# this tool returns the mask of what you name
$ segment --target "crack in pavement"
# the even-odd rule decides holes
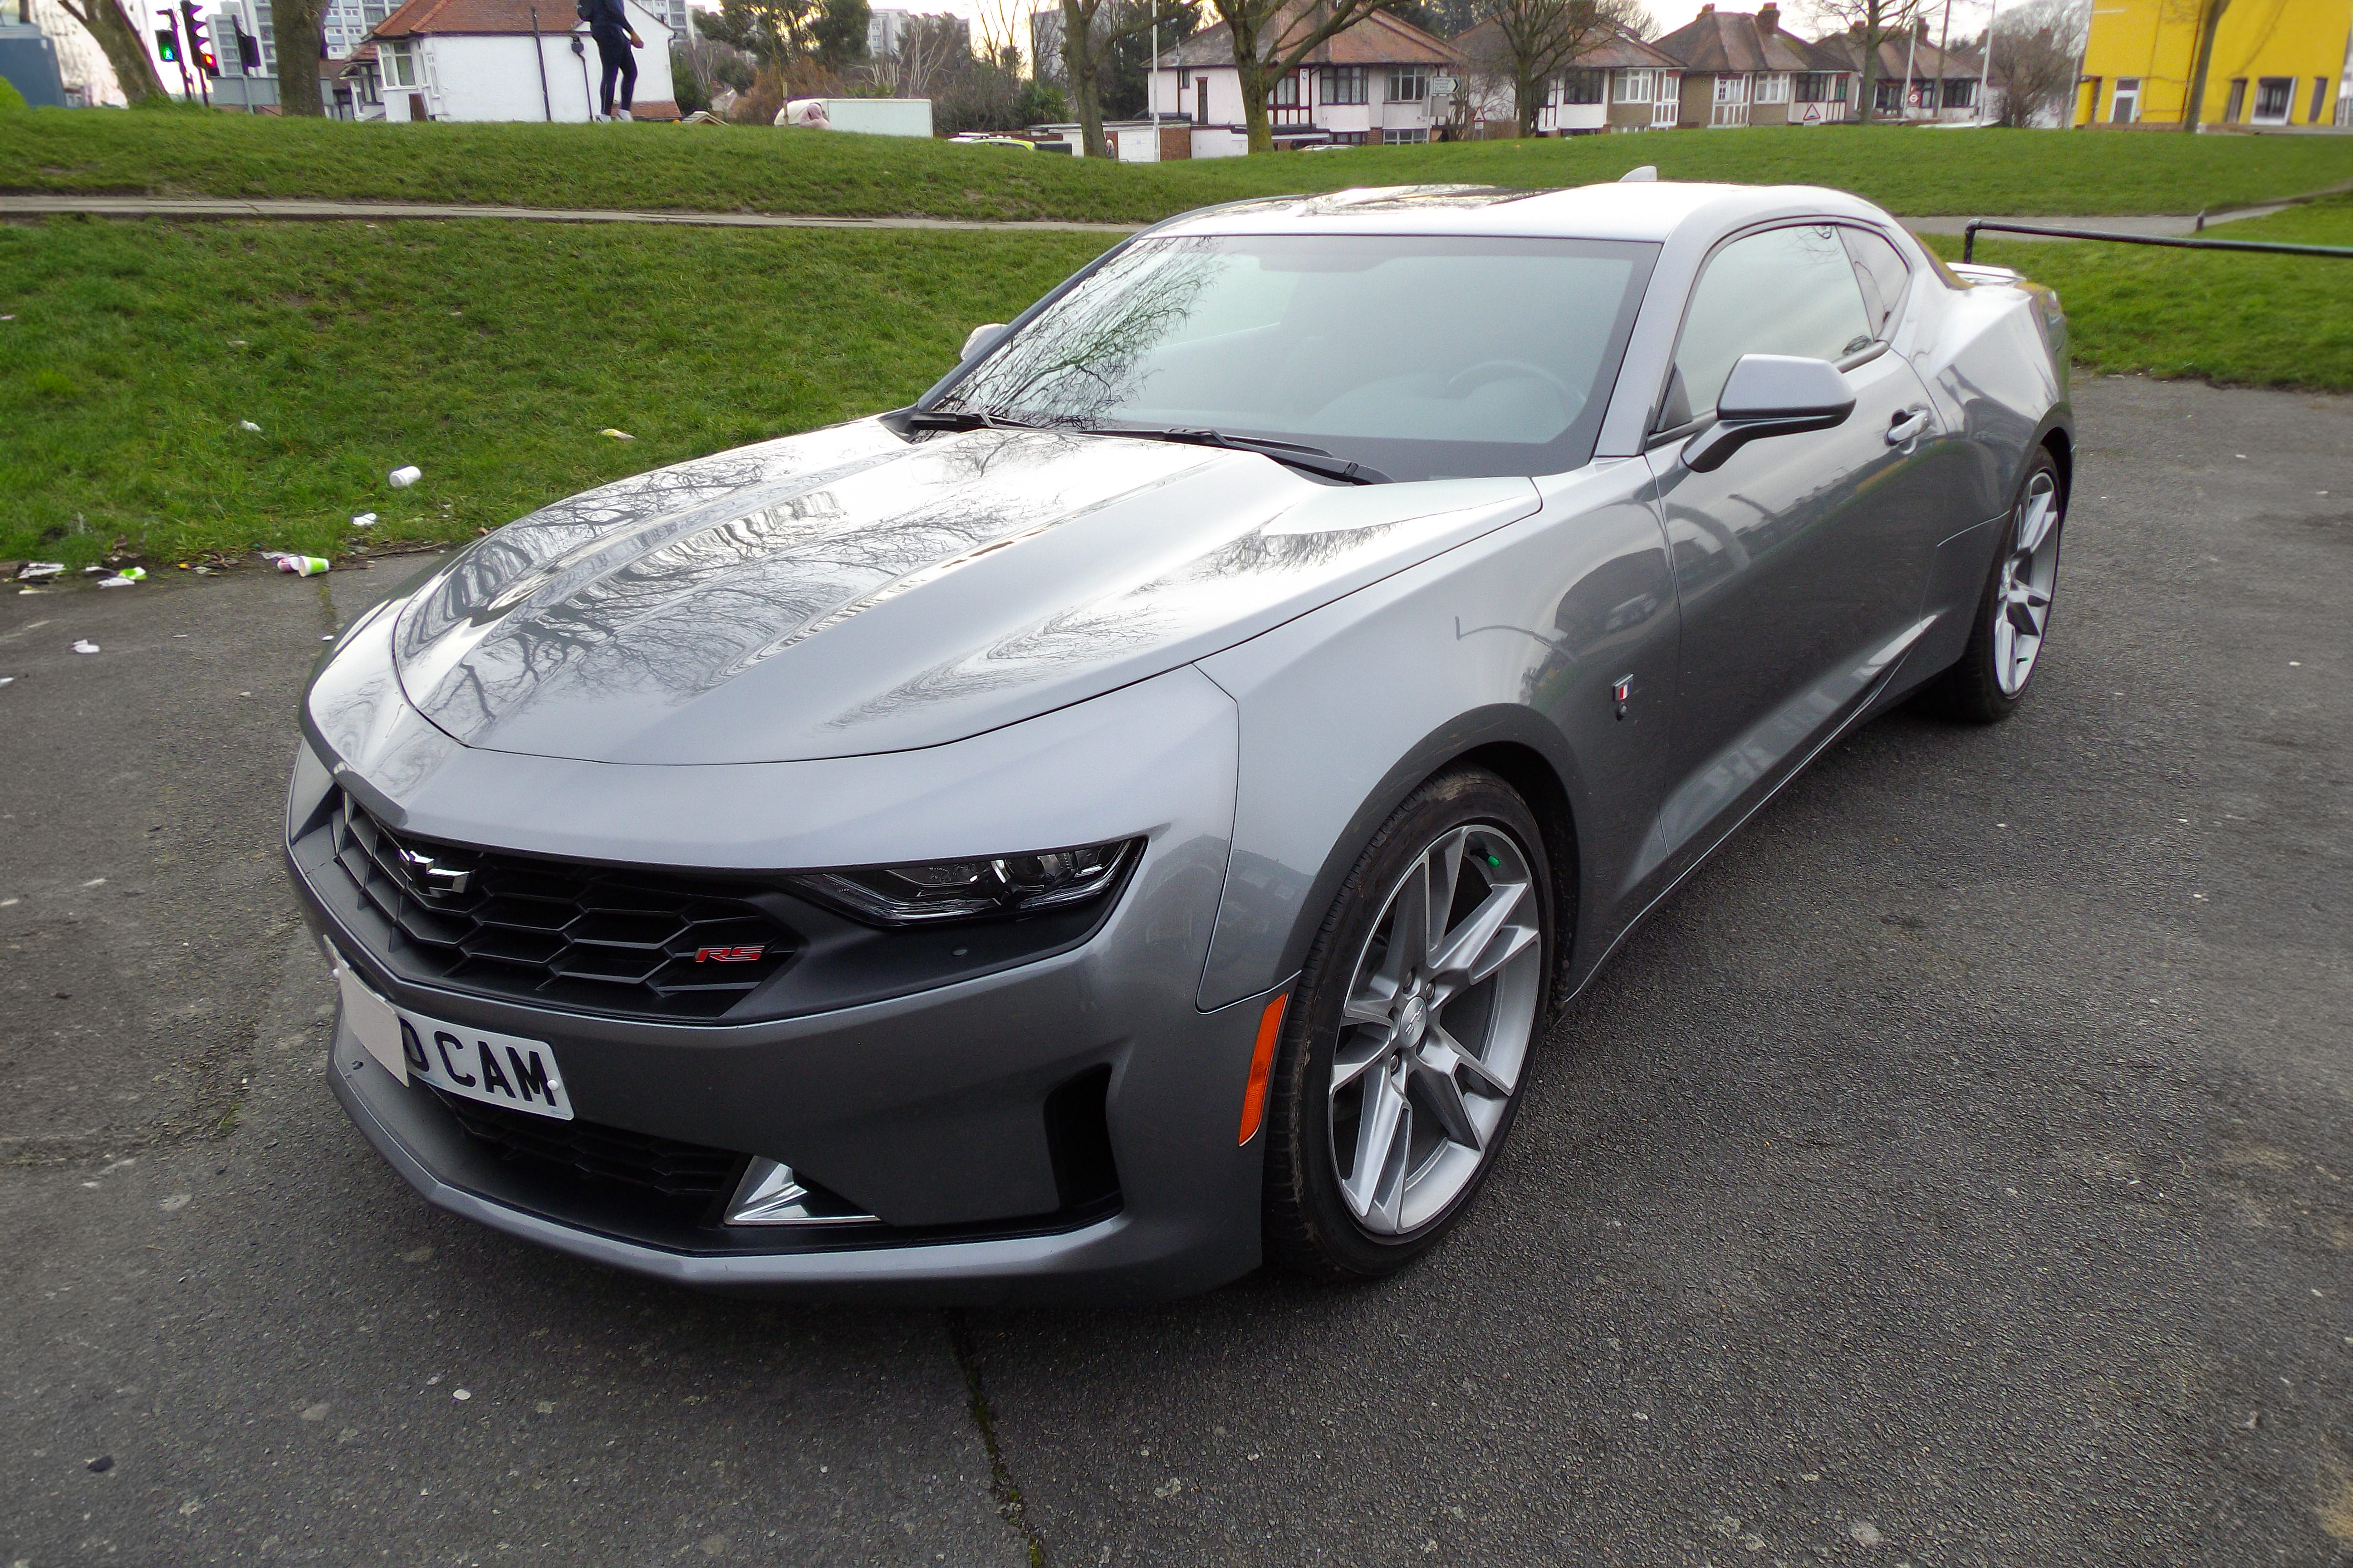
[[[1042,1536],[1029,1516],[1026,1502],[1004,1457],[997,1434],[995,1417],[986,1389],[966,1317],[961,1310],[949,1309],[944,1316],[953,1354],[965,1380],[969,1396],[968,1409],[984,1446],[989,1464],[992,1490],[997,1501],[997,1511],[1022,1539],[1031,1568],[1049,1568],[1050,1560]]]

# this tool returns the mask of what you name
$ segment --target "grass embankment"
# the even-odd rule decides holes
[[[1008,317],[1103,245],[1087,234],[763,232],[479,223],[135,225],[67,219],[1,229],[0,360],[0,557],[93,562],[121,535],[155,563],[273,546],[331,554],[394,541],[455,541],[611,477],[902,403],[945,368],[971,324]],[[1987,239],[1978,255],[2053,284],[2068,308],[2077,358],[2085,368],[2353,391],[2353,264],[2342,260]],[[2218,229],[2224,236],[2353,245],[2353,198]],[[423,483],[396,491],[384,476],[403,462],[422,467]],[[363,533],[347,519],[369,510],[382,521]],[[638,437],[624,444],[596,434],[610,426]]]
[[[2086,371],[2208,379],[2236,384],[2353,391],[2353,258],[2280,256],[2076,242],[2004,241],[1983,235],[1975,252],[1979,260],[2017,269],[2057,289],[2069,318],[2073,358]],[[2353,198],[2339,197],[2212,228],[2203,237],[2353,247]],[[1960,240],[1923,237],[1947,258],[1958,258]]]
[[[1903,215],[2184,213],[2315,191],[2353,178],[2353,140],[2343,138],[1957,132],[1854,127],[1483,142],[1130,165],[934,142],[730,126],[346,123],[316,120],[49,110],[13,117],[0,142],[0,191],[428,201],[875,216],[1145,222],[1205,204],[1248,196],[1367,184],[1451,182],[1553,187],[1614,179],[1637,163],[1656,163],[1664,178],[1827,184],[1855,191]]]
[[[201,552],[285,548],[332,555],[363,543],[467,538],[567,493],[669,462],[900,405],[947,369],[971,325],[1009,317],[1103,247],[1091,236],[693,230],[470,223],[186,225],[58,220],[1,229],[0,362],[0,557],[95,562],[120,535],[162,568]],[[422,467],[422,482],[394,490],[385,476],[402,463]],[[348,519],[371,510],[381,521],[362,532]]]

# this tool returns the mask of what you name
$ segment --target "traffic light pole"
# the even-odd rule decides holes
[[[166,18],[166,26],[156,29],[158,44],[168,61],[177,66],[182,80],[184,100],[194,95],[180,32],[178,11],[170,5],[157,8],[157,14]]]
[[[185,34],[187,46],[184,53],[195,56],[195,78],[205,106],[211,108],[206,66],[209,45],[195,0],[181,0],[179,9],[185,23]]]

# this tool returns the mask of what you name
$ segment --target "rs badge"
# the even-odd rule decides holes
[[[765,944],[708,947],[699,948],[695,954],[695,962],[739,963],[756,961],[764,955]]]

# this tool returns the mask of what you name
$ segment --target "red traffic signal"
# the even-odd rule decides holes
[[[200,15],[194,0],[182,0],[179,7],[185,25],[189,56],[209,77],[217,78],[219,74],[218,63],[206,35],[206,24]]]

